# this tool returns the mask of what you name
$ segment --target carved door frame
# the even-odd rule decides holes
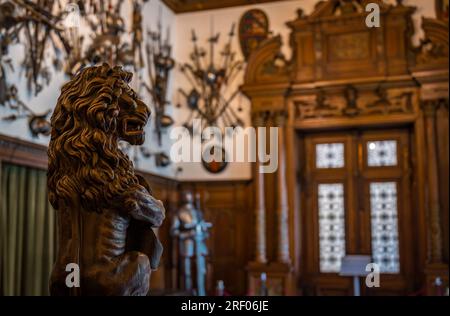
[[[301,217],[300,222],[302,242],[300,252],[302,257],[301,282],[305,294],[327,295],[332,294],[342,295],[345,288],[345,294],[352,295],[352,279],[341,277],[336,273],[325,273],[319,272],[319,234],[316,183],[342,183],[344,187],[345,209],[345,225],[346,253],[371,255],[371,244],[370,211],[368,184],[376,180],[383,182],[390,181],[397,183],[398,194],[397,207],[399,242],[399,256],[400,272],[392,275],[388,274],[381,274],[381,289],[367,289],[362,285],[362,293],[367,295],[392,294],[404,294],[411,293],[414,285],[416,259],[417,255],[412,244],[412,232],[416,230],[411,218],[417,213],[410,192],[412,187],[410,154],[413,134],[411,130],[413,125],[394,127],[389,126],[378,129],[360,127],[356,130],[346,128],[338,130],[333,129],[323,131],[297,130],[297,136],[305,146],[301,146],[309,154],[295,157],[303,162],[298,182],[297,190],[302,202],[300,208]],[[398,163],[392,167],[369,167],[364,163],[367,153],[365,145],[368,140],[396,140],[397,146],[397,157]],[[344,143],[344,164],[343,168],[319,169],[315,167],[315,157],[314,144],[336,142]]]

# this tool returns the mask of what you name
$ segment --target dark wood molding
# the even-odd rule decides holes
[[[5,135],[0,134],[0,162],[4,162],[42,169],[47,169],[47,146]],[[189,184],[196,185],[211,185],[211,183],[218,185],[229,185],[239,183],[244,184],[248,184],[253,180],[249,179],[231,180],[228,179],[224,180],[220,179],[216,180],[181,180],[140,170],[136,172],[143,176],[150,182],[159,185],[166,185],[176,189],[181,185],[189,187]]]
[[[47,169],[47,147],[44,145],[42,145],[0,134],[0,162],[3,162],[21,165],[41,169]]]
[[[287,1],[285,0],[223,0],[219,1],[201,0],[162,0],[170,9],[176,13],[183,13],[199,11],[218,9],[239,6],[257,4],[271,2],[276,2]]]

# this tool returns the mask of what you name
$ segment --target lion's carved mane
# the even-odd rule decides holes
[[[144,179],[135,174],[132,162],[119,148],[118,144],[121,139],[137,146],[144,141],[144,128],[150,114],[149,110],[129,86],[132,74],[117,67],[111,68],[107,63],[101,66],[86,68],[63,86],[51,119],[52,131],[48,151],[48,197],[58,216],[58,252],[50,283],[51,294],[66,295],[74,294],[64,287],[65,265],[72,262],[80,264],[83,270],[81,292],[85,295],[145,295],[148,288],[150,269],[156,267],[162,248],[150,227],[160,226],[164,218],[164,209],[161,202],[153,198]]]
[[[51,139],[48,152],[49,160],[48,177],[49,199],[55,209],[60,209],[60,203],[67,205],[79,202],[86,211],[101,211],[102,207],[92,208],[92,205],[106,206],[118,196],[122,194],[131,186],[139,183],[129,159],[118,147],[117,120],[119,112],[118,97],[122,92],[120,87],[124,82],[128,83],[131,78],[131,74],[119,69],[112,69],[106,66],[89,68],[63,86],[51,120],[52,126]]]

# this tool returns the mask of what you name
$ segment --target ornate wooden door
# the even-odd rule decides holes
[[[406,294],[411,288],[410,278],[414,268],[414,255],[412,247],[412,237],[410,159],[409,130],[398,129],[396,130],[355,130],[336,133],[306,135],[304,139],[304,152],[306,157],[302,182],[302,213],[304,273],[303,282],[307,293],[323,295],[351,295],[353,292],[352,279],[339,275],[342,256],[353,254],[363,254],[372,256],[372,262],[377,264],[380,270],[380,287],[367,288],[363,278],[361,282],[361,294],[372,295]]]

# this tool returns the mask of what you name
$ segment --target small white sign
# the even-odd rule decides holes
[[[342,260],[341,268],[340,273],[341,276],[365,276],[369,273],[366,270],[367,265],[371,263],[371,257],[366,255],[346,255]]]

